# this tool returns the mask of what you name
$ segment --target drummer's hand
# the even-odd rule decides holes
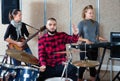
[[[40,71],[43,72],[46,70],[46,65],[45,67],[44,65],[40,67]]]
[[[76,25],[73,24],[72,27],[73,34],[76,35],[80,32],[79,31]]]

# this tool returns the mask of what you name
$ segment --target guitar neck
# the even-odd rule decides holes
[[[46,26],[43,26],[39,29],[41,30],[39,30],[27,39],[24,41],[24,45],[25,44],[34,37],[40,32],[44,31],[46,28]]]
[[[34,37],[42,30],[39,30],[27,39],[24,41],[24,45],[25,44]]]

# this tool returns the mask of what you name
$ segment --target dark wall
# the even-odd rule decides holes
[[[19,0],[2,0],[2,5],[1,3],[2,7],[2,10],[1,8],[2,12],[2,24],[9,24],[9,20],[8,15],[9,11],[13,9],[19,9]]]

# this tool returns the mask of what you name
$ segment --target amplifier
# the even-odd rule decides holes
[[[116,58],[120,58],[120,46],[113,46],[110,51],[110,57]],[[120,42],[120,32],[111,32],[110,35],[110,42]]]

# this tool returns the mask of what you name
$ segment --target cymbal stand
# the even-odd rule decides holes
[[[65,81],[69,81],[67,71],[68,65],[72,60],[72,53],[70,47],[69,49],[70,53],[68,57],[68,60],[64,63],[65,65],[62,73],[61,78],[62,79],[65,73]]]
[[[4,73],[1,71],[5,69],[4,68],[3,65],[6,64],[7,64],[8,60],[8,56],[5,52],[5,54],[2,61],[2,65],[0,69],[1,69],[0,74],[0,75],[3,74],[2,77],[3,77],[3,81],[8,81],[6,78],[9,78],[9,81],[11,81],[10,79],[11,77],[9,71],[11,69],[7,68],[6,68]],[[10,64],[12,64],[12,60],[10,56]]]
[[[6,52],[5,55],[2,61],[2,63],[7,63],[8,59],[8,56]],[[10,56],[10,64],[12,64],[12,58]],[[9,46],[7,45],[8,50],[9,48]]]
[[[8,55],[6,53],[3,58],[2,63],[7,63],[8,59]]]
[[[88,58],[86,54],[86,42],[85,44],[85,60],[84,58],[85,61],[89,59]]]
[[[85,47],[85,59],[83,60],[87,61],[88,59],[86,52],[86,43],[84,43]],[[87,79],[84,79],[84,81],[87,81]],[[86,68],[87,68],[87,67],[86,66]]]

